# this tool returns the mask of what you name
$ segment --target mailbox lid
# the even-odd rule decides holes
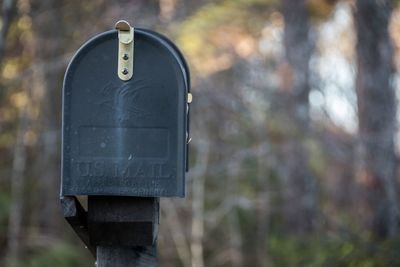
[[[164,197],[183,197],[185,193],[186,138],[187,118],[186,106],[189,81],[189,75],[184,60],[171,45],[158,35],[142,29],[135,29],[134,60],[134,69],[133,78],[128,81],[121,81],[117,76],[118,52],[118,33],[114,30],[96,36],[81,47],[69,65],[65,77],[63,91],[63,157],[61,195],[110,195]]]

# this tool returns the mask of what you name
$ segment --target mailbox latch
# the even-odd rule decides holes
[[[118,31],[119,46],[118,49],[118,77],[122,80],[126,81],[131,79],[133,75],[134,49],[134,28],[129,25],[129,23],[123,20],[119,20],[115,25],[115,27]]]

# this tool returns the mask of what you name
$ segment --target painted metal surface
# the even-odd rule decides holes
[[[63,90],[63,126],[62,179],[61,196],[84,195],[136,196],[143,197],[183,197],[185,193],[185,172],[187,168],[188,110],[188,93],[190,85],[189,71],[186,63],[178,49],[168,39],[151,31],[135,28],[135,45],[134,77],[126,82],[118,78],[118,32],[114,30],[97,35],[81,47],[69,65],[65,76]]]

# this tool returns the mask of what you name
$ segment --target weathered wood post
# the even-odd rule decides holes
[[[187,162],[189,133],[189,104],[191,100],[189,71],[183,56],[174,44],[162,35],[148,30],[132,28],[126,21],[118,21],[115,29],[95,36],[80,48],[70,63],[65,76],[63,90],[63,136],[61,201],[65,218],[86,246],[96,258],[98,267],[114,266],[156,266],[156,245],[159,220],[159,197],[185,197],[185,174],[188,168]],[[88,196],[88,206],[87,211],[81,206],[76,196]]]

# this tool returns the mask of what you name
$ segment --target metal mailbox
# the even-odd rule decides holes
[[[189,71],[186,63],[182,55],[172,42],[159,34],[148,30],[133,28],[117,23],[117,29],[97,35],[82,46],[72,60],[66,72],[63,88],[63,147],[61,196],[82,195],[100,195],[154,197],[183,197],[185,193],[185,173],[187,169],[187,161],[189,134],[188,118],[191,99]]]

